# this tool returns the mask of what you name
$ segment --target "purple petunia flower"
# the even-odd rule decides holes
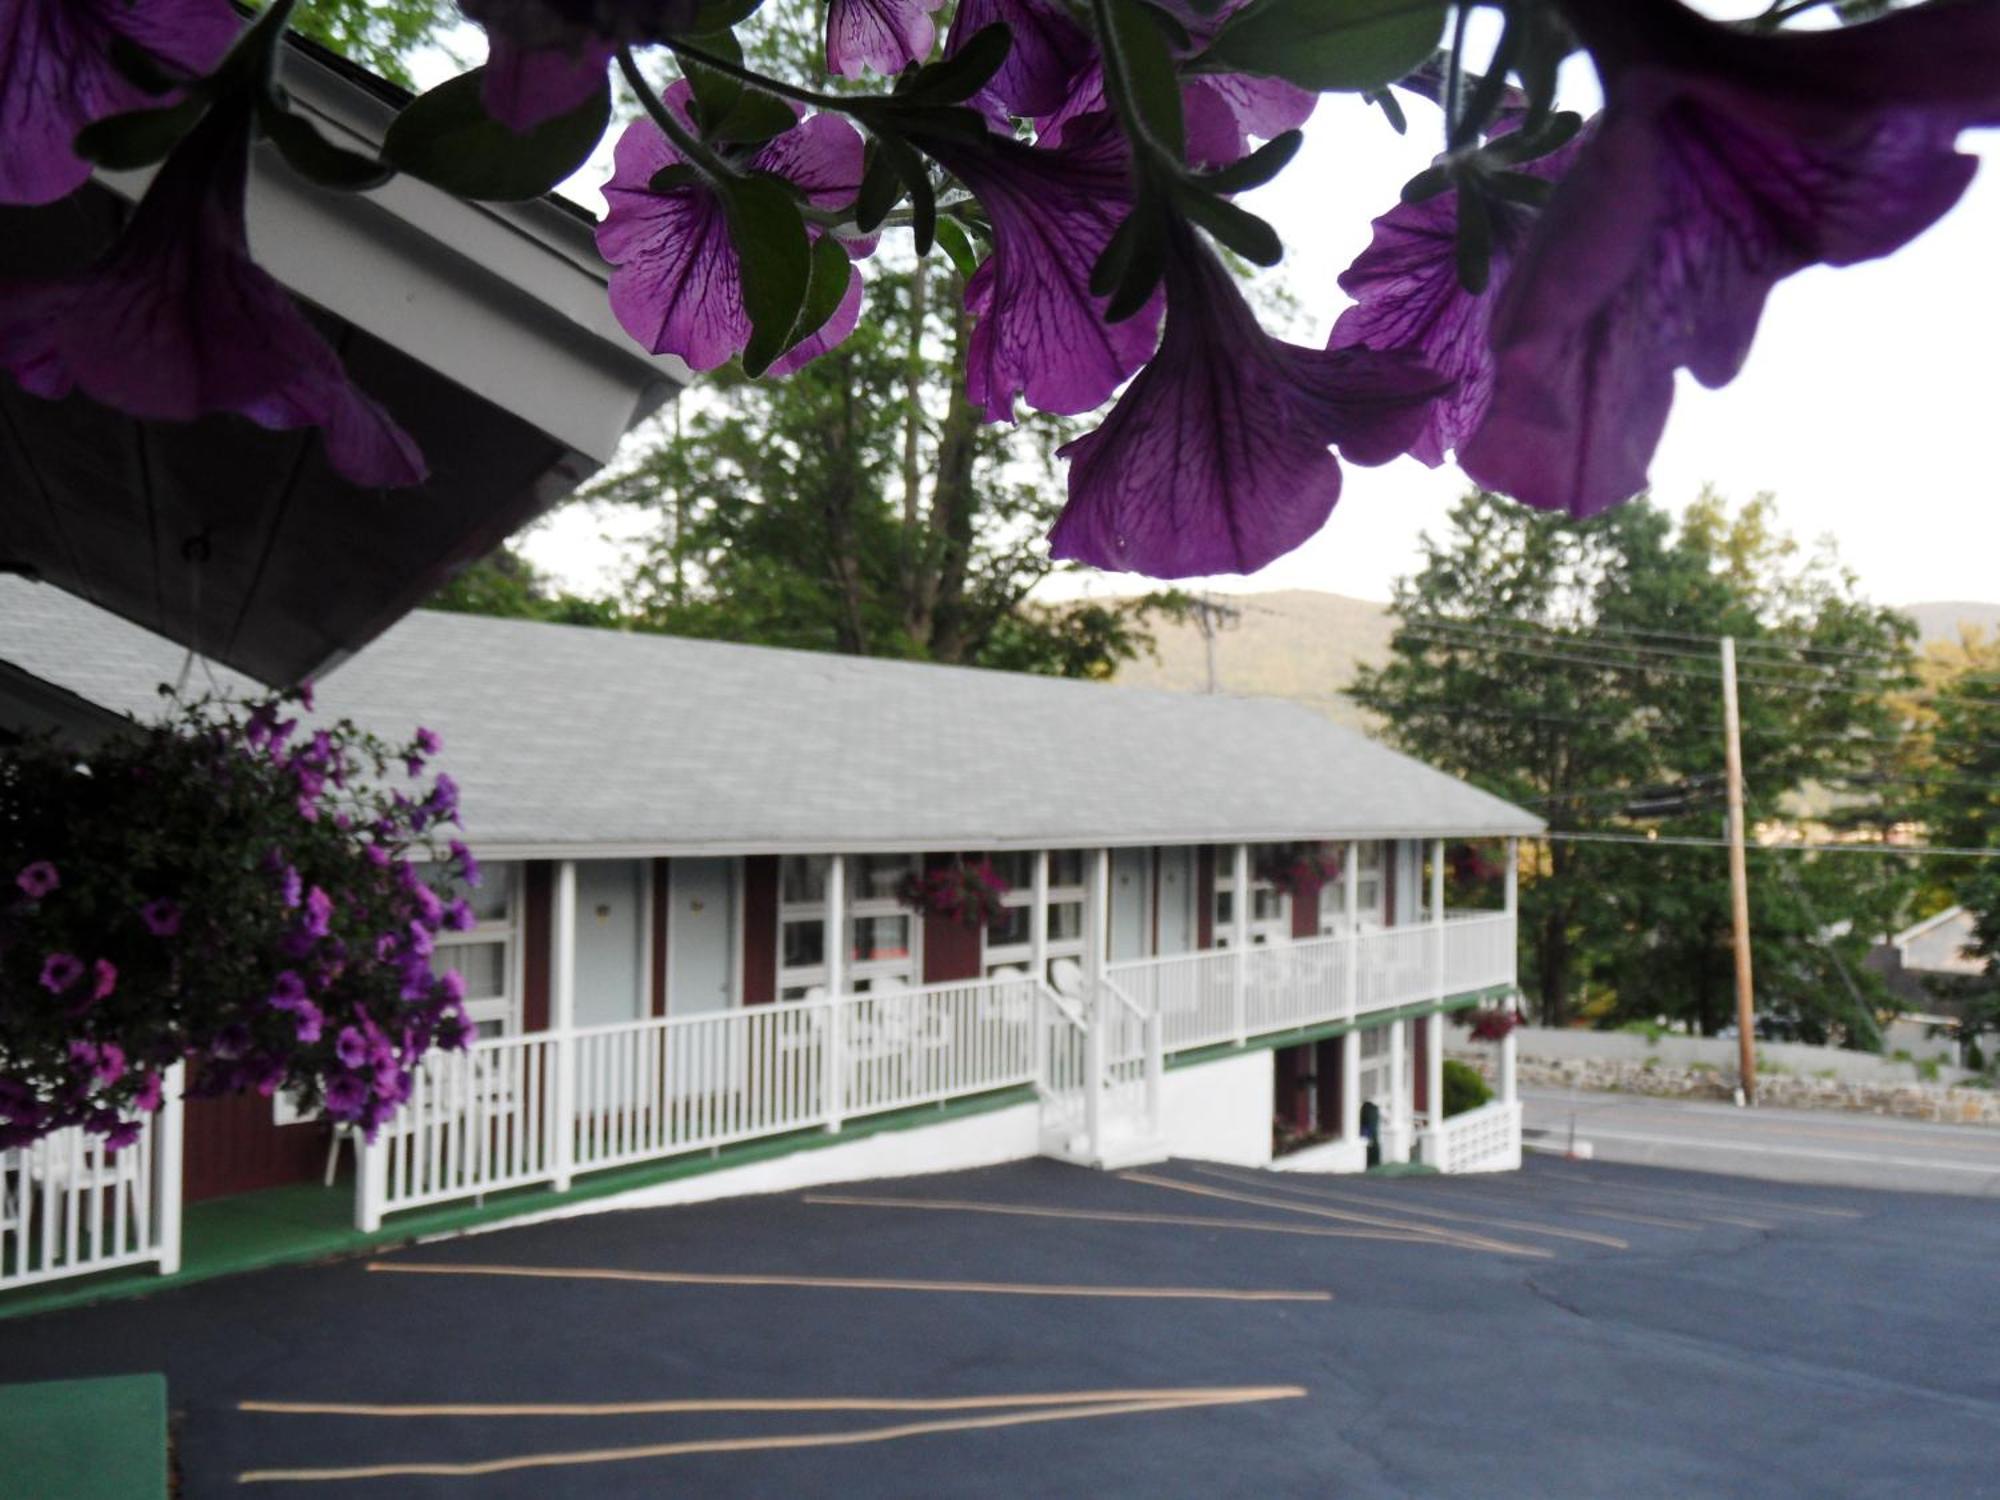
[[[163,1101],[163,1081],[161,1073],[150,1072],[143,1075],[132,1102],[135,1109],[148,1113],[157,1112]]]
[[[94,979],[90,1002],[95,1003],[105,999],[115,992],[118,980],[118,971],[116,965],[110,960],[99,958],[93,961],[92,968]]]
[[[346,1026],[341,1029],[335,1040],[335,1052],[342,1065],[351,1069],[358,1069],[367,1061],[368,1055],[367,1039],[360,1030],[352,1026]]]
[[[1977,162],[1953,149],[1961,128],[2000,122],[2000,3],[1991,0],[1924,6],[1851,27],[1757,35],[1712,24],[1672,0],[1627,0],[1616,7],[1567,0],[1561,7],[1596,63],[1607,97],[1595,134],[1559,186],[1518,258],[1492,318],[1496,371],[1490,411],[1459,457],[1476,481],[1540,507],[1591,515],[1643,489],[1681,367],[1710,388],[1727,384],[1744,364],[1767,293],[1780,280],[1812,264],[1847,265],[1892,253],[1932,224],[1962,196]]]
[[[52,994],[60,995],[69,989],[81,979],[85,970],[83,962],[74,955],[66,952],[54,952],[47,955],[41,970],[39,980],[40,984]]]
[[[1477,295],[1463,289],[1457,264],[1458,195],[1447,192],[1417,203],[1399,203],[1374,221],[1371,243],[1338,279],[1340,287],[1357,301],[1336,320],[1327,347],[1335,349],[1357,347],[1412,352],[1456,385],[1432,403],[1426,421],[1410,451],[1421,462],[1436,468],[1478,428],[1491,400],[1494,365],[1489,339],[1490,319],[1514,256],[1535,226],[1536,210],[1503,200],[1489,203],[1492,237],[1488,286]],[[1549,154],[1517,169],[1548,181],[1559,178],[1584,144],[1581,136]]]
[[[455,932],[471,931],[476,924],[476,916],[469,902],[461,898],[455,898],[444,910],[442,918],[442,927]]]
[[[490,48],[484,74],[483,102],[493,117],[519,133],[580,106],[604,84],[606,71],[619,43],[653,42],[687,30],[700,10],[699,0],[462,0],[460,10],[487,30]]]
[[[177,935],[180,930],[183,916],[182,910],[176,902],[166,898],[157,898],[146,903],[140,909],[141,920],[152,935],[163,938]]]
[[[16,877],[16,884],[30,900],[41,901],[58,888],[61,884],[58,869],[50,860],[36,860],[24,867]]]
[[[368,1097],[367,1087],[362,1079],[352,1074],[337,1074],[326,1082],[323,1093],[325,1110],[329,1117],[337,1120],[350,1121],[359,1117]]]
[[[1089,35],[1057,0],[959,0],[948,38],[947,53],[955,52],[985,27],[1001,22],[1009,26],[1012,40],[1009,55],[973,102],[988,106],[993,112],[1026,117],[1052,115],[1073,92],[1078,73],[1095,63],[1095,49]]]
[[[458,839],[452,839],[448,845],[449,859],[458,866],[461,878],[467,886],[477,889],[482,883],[480,866],[468,846]]]
[[[248,1027],[239,1022],[234,1022],[222,1028],[211,1042],[209,1050],[218,1058],[232,1061],[243,1057],[249,1050],[252,1038]]]
[[[418,920],[427,927],[434,930],[443,923],[446,908],[436,893],[426,886],[418,885],[411,893],[418,910]]]
[[[265,1001],[271,1008],[291,1011],[307,1000],[307,989],[304,981],[296,971],[287,969],[279,972],[274,981],[272,990]]]
[[[0,315],[0,362],[29,393],[53,400],[78,388],[101,403],[139,418],[178,421],[229,411],[273,430],[319,427],[330,466],[358,486],[408,486],[424,479],[423,460],[409,437],[375,404],[349,384],[339,359],[284,288],[254,263],[247,245],[244,206],[252,115],[247,100],[215,104],[161,168],[116,243],[95,267],[54,281],[12,286]]]
[[[290,865],[285,865],[280,873],[279,883],[281,899],[285,907],[295,910],[302,904],[304,889],[302,878],[296,868]]]
[[[1071,459],[1068,503],[1050,536],[1052,556],[1165,578],[1253,571],[1306,540],[1323,525],[1339,495],[1342,474],[1331,444],[1355,463],[1378,465],[1408,450],[1444,382],[1414,355],[1357,350],[1315,350],[1276,340],[1262,330],[1226,268],[1182,226],[1167,253],[1167,319],[1160,349],[1097,429],[1059,450]]]
[[[1097,115],[1076,123],[1059,149],[1033,148],[997,134],[976,143],[944,138],[924,141],[927,148],[978,197],[993,226],[994,249],[966,285],[965,302],[976,318],[967,353],[966,394],[992,420],[1011,420],[1019,395],[1038,409],[1063,414],[1086,412],[1101,404],[1153,352],[1157,339],[1158,303],[1115,325],[1103,320],[1104,300],[1089,293],[1090,271],[1131,203],[1129,156],[1122,134],[1109,116]]]
[[[301,1044],[310,1044],[318,1041],[323,1033],[324,1017],[318,1006],[308,1000],[302,1000],[293,1008],[296,1037]]]
[[[304,904],[304,930],[314,937],[323,938],[329,935],[334,906],[332,898],[321,887],[314,885],[307,894]]]
[[[74,139],[84,126],[111,115],[160,105],[126,78],[110,59],[116,41],[135,44],[180,72],[198,76],[213,69],[230,47],[242,23],[226,0],[8,0],[0,6],[0,141],[0,204],[42,204],[64,197],[87,181],[91,168],[74,150]]]
[[[899,73],[907,66],[928,59],[935,43],[935,27],[930,15],[942,6],[945,0],[830,0],[827,9],[825,44],[826,66],[830,74],[857,79],[866,68],[889,77]]]
[[[136,1143],[142,1132],[142,1127],[136,1122],[118,1120],[102,1131],[106,1151],[113,1154]]]
[[[597,233],[598,250],[615,266],[609,289],[613,311],[624,328],[650,352],[678,354],[697,373],[713,369],[744,351],[752,329],[743,307],[740,266],[720,196],[697,181],[656,192],[650,185],[655,174],[683,159],[651,119],[639,119],[627,128],[615,148],[615,172],[604,190],[608,207]],[[784,178],[817,207],[844,207],[853,201],[862,173],[863,143],[851,124],[832,115],[815,114],[756,149],[744,164],[746,170]],[[845,338],[858,321],[861,292],[859,273],[851,273],[848,292],[827,325],[771,365],[771,375],[788,374]],[[684,80],[666,91],[665,104],[684,119],[691,92]]]

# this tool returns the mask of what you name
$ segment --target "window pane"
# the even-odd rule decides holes
[[[1071,886],[1081,886],[1084,882],[1084,853],[1080,850],[1060,850],[1049,853],[1049,882],[1052,887]]]
[[[998,919],[988,926],[986,940],[989,948],[994,948],[1027,943],[1031,942],[1031,910],[1024,906],[1005,907]]]
[[[1381,865],[1383,847],[1381,843],[1373,841],[1360,843],[1358,851],[1358,868],[1365,870],[1379,869]]]
[[[456,972],[464,976],[466,997],[470,1000],[500,997],[506,993],[505,974],[506,944],[497,942],[440,945],[434,958],[438,969]]]
[[[1233,923],[1233,892],[1222,890],[1216,893],[1215,921],[1218,928],[1226,928]]]
[[[857,962],[870,962],[909,957],[910,951],[910,918],[905,915],[857,918],[852,923],[853,940],[850,957]]]
[[[782,966],[786,968],[817,967],[825,962],[824,923],[818,920],[795,920],[782,923]]]
[[[828,860],[827,856],[786,856],[781,863],[781,901],[786,904],[819,904],[824,902]]]
[[[892,900],[898,897],[902,882],[916,867],[913,857],[902,855],[870,855],[856,857],[852,862],[853,889],[849,893],[851,900],[883,899]]]
[[[1283,898],[1277,891],[1266,888],[1255,889],[1253,896],[1253,920],[1260,922],[1281,920],[1283,913]]]
[[[1051,903],[1048,909],[1048,936],[1053,941],[1081,939],[1083,932],[1083,904],[1079,902]]]
[[[780,992],[780,1000],[789,1003],[804,1000],[811,986],[801,985],[791,985],[783,988]]]
[[[509,915],[518,866],[512,862],[485,863],[480,866],[481,884],[475,889],[456,879],[439,884],[442,871],[438,864],[420,861],[414,867],[427,884],[440,891],[445,900],[461,898],[467,901],[479,921],[505,921]]]
[[[990,855],[990,861],[995,871],[1012,891],[1028,891],[1032,888],[1034,856],[1026,851],[1010,851]]]

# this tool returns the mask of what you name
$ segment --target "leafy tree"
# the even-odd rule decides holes
[[[1907,621],[1856,598],[1853,580],[1827,552],[1807,554],[1775,529],[1773,506],[1762,499],[1733,514],[1712,495],[1693,505],[1681,527],[1645,501],[1582,523],[1473,494],[1458,505],[1445,540],[1425,539],[1425,567],[1398,586],[1391,662],[1360,677],[1355,696],[1386,719],[1399,746],[1539,812],[1564,833],[1713,840],[1722,828],[1724,750],[1715,637],[1733,635],[1744,649],[1742,708],[1749,824],[1797,822],[1802,796],[1866,773],[1898,726],[1892,693],[1906,687]],[[1613,1015],[1677,1016],[1712,1034],[1734,1014],[1727,866],[1716,848],[1556,839],[1548,842],[1522,888],[1524,973],[1546,1023],[1566,1021],[1586,983],[1605,987]],[[1888,861],[1772,854],[1751,867],[1759,1008],[1809,1035],[1872,1042],[1881,985],[1859,963],[1869,941],[1891,923],[1907,896],[1907,875]],[[1850,828],[1896,815],[1878,800],[1844,797],[1817,816]]]
[[[426,603],[426,607],[438,610],[615,628],[625,623],[622,611],[616,601],[590,599],[560,591],[525,558],[505,545],[461,572]]]
[[[1934,717],[1920,808],[1932,842],[1942,847],[1993,849],[1995,858],[1941,857],[1932,873],[1943,904],[1956,900],[1974,916],[1974,952],[1985,959],[1985,973],[1976,979],[1940,982],[1935,988],[1959,1014],[1961,1034],[1977,1049],[1980,1036],[2000,1029],[2000,642],[1972,633],[1955,645],[1933,652],[1930,680],[1936,694],[1929,704]]]
[[[623,593],[626,618],[639,628],[803,648],[982,665],[1069,676],[1102,677],[1152,644],[1146,621],[1184,605],[1176,592],[1106,603],[1046,606],[1029,595],[1054,569],[1042,539],[1059,506],[1054,450],[1069,435],[1070,423],[1039,417],[1013,427],[984,424],[957,376],[970,332],[959,274],[920,266],[873,280],[862,325],[843,344],[784,381],[754,383],[726,374],[672,415],[675,427],[627,469],[590,491],[592,501],[640,506],[656,519]]]
[[[407,61],[425,47],[439,47],[450,53],[450,32],[461,23],[455,6],[447,0],[302,0],[291,16],[292,27],[359,64],[406,87],[416,86]]]

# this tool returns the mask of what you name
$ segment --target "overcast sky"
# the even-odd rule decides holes
[[[1656,499],[1678,509],[1710,483],[1738,502],[1773,491],[1785,526],[1808,540],[1830,532],[1871,598],[1889,605],[1941,600],[2000,600],[2000,470],[1983,449],[2000,428],[2000,133],[1986,132],[1962,143],[1986,158],[1981,173],[1953,214],[1892,259],[1840,270],[1816,269],[1784,281],[1772,296],[1747,368],[1731,386],[1711,393],[1684,376],[1652,473]],[[1370,221],[1437,149],[1435,113],[1412,105],[1410,137],[1397,138],[1368,107],[1349,97],[1328,97],[1307,127],[1306,147],[1279,181],[1247,201],[1275,223],[1288,249],[1285,263],[1273,272],[1298,300],[1318,344],[1345,303],[1335,278],[1367,242]],[[1327,527],[1314,539],[1253,577],[1209,580],[1217,589],[1311,588],[1379,600],[1416,564],[1420,533],[1437,530],[1465,483],[1451,468],[1432,471],[1405,458],[1381,469],[1348,469],[1344,495]],[[617,553],[597,539],[606,522],[573,511],[532,537],[528,554],[577,589],[601,591]],[[1093,574],[1051,581],[1050,593],[1132,592],[1146,583],[1129,575]],[[1564,101],[1589,106],[1566,81]]]

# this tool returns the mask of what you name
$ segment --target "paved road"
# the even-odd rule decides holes
[[[1036,1162],[977,1172],[565,1221],[185,1287],[147,1299],[0,1323],[0,1381],[165,1370],[185,1496],[331,1500],[564,1500],[568,1497],[1195,1497],[1577,1497],[2000,1496],[2000,1362],[1991,1357],[2000,1286],[2000,1210],[1974,1197],[1889,1194],[1536,1157],[1522,1173],[1482,1178],[1308,1179],[1182,1161],[1119,1176]]]
[[[2000,1196],[2000,1128],[1935,1125],[1864,1114],[1773,1109],[1742,1110],[1726,1104],[1645,1098],[1636,1095],[1524,1088],[1524,1124],[1551,1145],[1565,1145],[1571,1136],[1589,1142],[1597,1160],[1675,1167],[1783,1181],[1985,1196]]]

